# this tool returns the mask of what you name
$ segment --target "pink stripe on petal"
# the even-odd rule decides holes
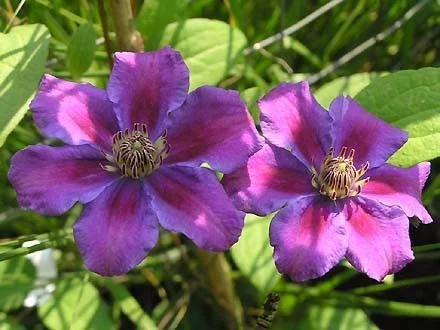
[[[408,133],[385,122],[367,111],[358,103],[349,97],[340,96],[331,103],[329,113],[334,120],[333,129],[335,154],[338,154],[341,148],[345,146],[349,149],[355,149],[354,162],[358,168],[363,164],[368,161],[371,169],[385,163],[389,157],[405,144],[408,138]]]
[[[270,228],[270,241],[274,249],[274,257],[277,268],[280,272],[289,276],[292,280],[301,282],[320,277],[340,262],[347,250],[348,238],[345,227],[345,217],[332,202],[318,197],[299,199],[292,201],[273,218]]]
[[[267,143],[259,151],[250,157],[246,165],[234,172],[224,176],[222,182],[226,191],[238,208],[246,212],[264,216],[277,210],[287,203],[291,199],[300,196],[317,194],[316,189],[312,187],[311,180],[312,176],[308,169],[288,151]]]
[[[189,74],[188,69],[180,53],[169,47],[166,47],[156,51],[145,53],[120,52],[115,54],[115,64],[108,83],[108,91],[109,99],[114,103],[116,116],[122,129],[127,128],[131,129],[134,123],[142,123],[147,124],[150,135],[154,141],[162,132],[165,118],[169,112],[174,110],[182,105],[186,98],[189,85]]]
[[[191,239],[198,246],[204,249],[214,251],[224,251],[234,244],[240,235],[243,227],[244,213],[240,212],[235,209],[212,171],[205,168],[194,168],[179,166],[162,167],[158,170],[154,171],[148,179],[149,192],[152,198],[152,205],[158,216],[160,224],[166,229],[182,233]]]
[[[248,157],[260,148],[263,140],[259,135],[247,110],[246,105],[240,98],[237,92],[209,86],[203,86],[190,93],[186,101],[180,109],[172,113],[167,127],[168,131],[168,141],[171,147],[170,154],[165,163],[193,166],[198,166],[203,162],[208,162],[214,169],[226,173],[231,171],[244,164]]]
[[[344,212],[348,218],[347,227],[349,238],[348,248],[346,258],[358,271],[366,273],[370,277],[379,281],[387,275],[400,271],[403,267],[414,259],[411,249],[411,243],[409,237],[409,221],[405,214],[397,207],[389,207],[371,200],[360,198],[352,199],[350,203],[346,203]]]
[[[261,127],[265,137],[272,143],[282,148],[291,149],[293,154],[306,164],[319,167],[323,158],[328,151],[332,142],[330,133],[331,127],[331,119],[327,111],[321,107],[314,97],[307,82],[293,83],[284,83],[273,89],[259,101],[259,106],[261,110]]]
[[[53,147],[41,145],[35,145],[24,149],[16,153],[11,160],[11,167],[8,174],[9,179],[17,192],[17,199],[22,207],[31,209],[45,215],[59,215],[65,212],[73,206],[76,201],[87,203],[95,198],[110,184],[117,179],[118,174],[108,172],[102,169],[100,164],[103,160],[102,153],[87,145],[76,146]]]
[[[123,179],[110,186],[93,201],[85,206],[81,216],[74,226],[74,237],[87,267],[96,273],[106,276],[120,275],[126,273],[140,263],[157,242],[159,230],[157,218],[150,205],[150,200],[146,193],[142,182],[127,179]]]
[[[366,176],[370,177],[370,181],[362,187],[361,196],[371,199],[389,206],[399,206],[405,213],[408,217],[416,216],[424,223],[429,223],[433,221],[431,217],[423,205],[421,200],[422,190],[430,171],[430,163],[426,162],[417,165],[411,168],[401,168],[386,164],[369,171]]]
[[[105,150],[111,150],[111,140],[112,136],[118,129],[115,115],[111,103],[107,98],[106,92],[89,84],[68,82],[46,74],[42,80],[37,94],[30,106],[33,114],[34,121],[44,135],[49,137],[58,138],[69,144],[93,144]]]

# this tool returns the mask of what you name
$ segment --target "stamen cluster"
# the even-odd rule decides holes
[[[149,175],[151,172],[159,167],[167,156],[170,149],[166,139],[166,129],[153,144],[149,138],[147,127],[145,124],[135,123],[133,130],[127,129],[120,131],[113,135],[112,142],[113,155],[106,154],[106,158],[116,166],[110,165],[102,166],[106,171],[116,171],[120,170],[123,175],[135,179],[139,179]]]
[[[333,157],[334,149],[332,146],[324,159],[318,174],[315,169],[312,169],[312,185],[319,190],[320,194],[327,196],[332,200],[358,195],[361,191],[361,187],[368,182],[369,178],[359,179],[365,174],[369,167],[369,163],[367,162],[361,166],[359,170],[354,166],[353,161],[355,150],[352,148],[346,157],[347,147],[344,146],[337,157]]]

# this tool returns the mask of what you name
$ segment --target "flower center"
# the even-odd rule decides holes
[[[319,190],[320,194],[328,197],[333,200],[350,196],[355,196],[359,194],[362,186],[368,182],[370,178],[359,179],[365,174],[369,167],[369,163],[367,162],[361,166],[359,170],[354,166],[353,161],[355,150],[352,148],[346,157],[347,147],[343,147],[337,157],[333,156],[334,149],[332,147],[324,159],[319,172],[312,168],[312,185]]]
[[[113,155],[106,154],[106,159],[114,164],[103,166],[105,170],[114,172],[119,170],[125,176],[135,179],[139,179],[149,175],[152,171],[160,166],[162,162],[168,155],[170,149],[166,139],[166,129],[162,134],[154,143],[149,139],[147,125],[136,123],[132,130],[128,129],[120,131],[113,135],[112,142]]]

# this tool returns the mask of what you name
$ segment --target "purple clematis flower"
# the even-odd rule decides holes
[[[226,250],[237,241],[242,230],[244,213],[235,209],[212,170],[199,166],[206,161],[215,170],[229,172],[243,165],[251,154],[262,147],[262,142],[242,101],[237,92],[214,87],[200,87],[188,95],[189,72],[180,54],[167,47],[151,53],[116,53],[114,66],[106,92],[91,85],[64,81],[48,75],[44,76],[38,93],[31,105],[35,123],[44,135],[64,141],[67,146],[55,147],[41,145],[31,146],[19,152],[12,158],[9,178],[16,190],[20,205],[46,215],[61,215],[78,202],[85,203],[82,215],[74,226],[74,237],[88,269],[103,275],[116,275],[125,273],[138,264],[156,243],[160,225],[167,229],[185,234],[199,247],[212,251]]]
[[[274,260],[279,271],[288,275],[295,281],[304,281],[322,276],[345,257],[356,269],[377,280],[398,271],[414,259],[410,244],[408,217],[416,216],[424,223],[430,223],[432,219],[421,203],[421,192],[430,171],[430,163],[422,163],[410,168],[399,168],[385,163],[407,140],[407,133],[386,123],[370,114],[351,98],[342,96],[335,99],[327,112],[314,98],[306,81],[295,84],[283,83],[260,100],[262,131],[269,142],[250,158],[246,166],[224,177],[223,182],[226,190],[240,210],[264,216],[281,209],[273,218],[270,229],[270,241],[274,249]]]

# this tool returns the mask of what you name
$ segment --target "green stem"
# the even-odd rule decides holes
[[[410,303],[393,301],[379,300],[369,297],[365,297],[334,292],[332,292],[331,297],[326,298],[322,297],[319,298],[319,304],[323,304],[344,307],[356,307],[371,311],[377,314],[389,315],[407,317],[417,317],[436,318],[440,318],[440,306],[426,305],[422,305]]]
[[[383,283],[380,284],[357,288],[350,291],[351,293],[360,295],[381,292],[394,289],[410,286],[418,285],[435,282],[440,281],[440,275],[433,275],[435,276],[430,276],[419,278],[402,280],[394,282],[389,284]]]
[[[416,252],[425,252],[433,250],[440,249],[440,243],[432,243],[434,244],[423,245],[421,246],[417,246],[413,247],[413,251]]]
[[[105,70],[101,71],[93,71],[84,73],[80,76],[85,77],[91,78],[100,77],[108,77],[110,73],[108,70]],[[54,71],[52,74],[57,77],[60,78],[73,78],[71,73],[64,71],[58,72]]]
[[[331,277],[331,278],[315,286],[316,289],[322,294],[329,292],[354,277],[358,274],[354,269],[348,268],[347,269],[340,273]]]
[[[15,209],[9,209],[2,213],[0,213],[0,223],[8,220],[12,220],[21,216],[25,213],[25,211],[17,208]]]
[[[240,301],[236,295],[229,265],[223,253],[213,253],[202,250],[197,250],[196,257],[204,275],[205,284],[222,313],[228,330],[243,329],[243,310]]]
[[[424,305],[402,302],[381,300],[369,297],[360,296],[355,294],[335,291],[327,292],[329,293],[323,295],[315,287],[305,287],[294,285],[290,285],[285,292],[293,293],[300,296],[306,301],[319,305],[331,305],[346,308],[361,308],[379,314],[412,317],[417,317],[440,318],[440,306]]]
[[[28,254],[36,251],[45,250],[43,249],[58,247],[66,245],[70,243],[72,239],[72,229],[60,231],[37,235],[30,235],[26,236],[13,240],[5,242],[0,244],[0,248],[11,248],[0,253],[0,261],[1,261]],[[42,241],[40,243],[29,247],[23,247],[21,246],[25,241],[36,240]]]
[[[422,253],[416,253],[415,256],[415,261],[428,260],[436,260],[440,258],[440,251],[436,251],[438,252]]]

